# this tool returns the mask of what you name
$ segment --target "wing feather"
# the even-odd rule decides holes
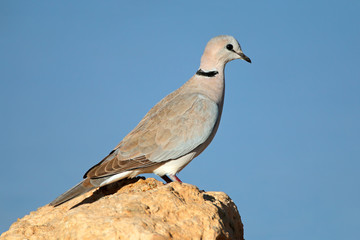
[[[205,96],[197,93],[192,94],[178,95],[167,102],[160,101],[163,106],[156,105],[152,110],[156,109],[154,113],[149,112],[143,119],[119,144],[110,154],[86,173],[84,177],[96,178],[113,175],[119,173],[130,170],[149,167],[160,164],[166,161],[178,158],[192,151],[207,140],[212,132],[218,119],[219,111],[217,104]]]

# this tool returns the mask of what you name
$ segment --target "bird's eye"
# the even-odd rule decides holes
[[[231,51],[232,49],[233,51],[233,45],[232,44],[228,44],[227,46],[226,44],[226,48]]]

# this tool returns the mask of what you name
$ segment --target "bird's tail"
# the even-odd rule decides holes
[[[88,179],[86,179],[84,180],[73,187],[69,190],[62,194],[50,203],[49,205],[55,207],[64,203],[70,200],[87,192],[95,188],[97,188],[96,187],[89,183]]]

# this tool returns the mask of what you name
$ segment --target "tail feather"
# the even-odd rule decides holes
[[[62,194],[50,203],[49,205],[55,207],[64,203],[70,200],[87,192],[97,187],[90,185],[92,184],[85,184],[86,179],[73,187],[69,190]]]

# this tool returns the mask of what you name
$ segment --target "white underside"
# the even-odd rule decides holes
[[[112,176],[99,183],[97,179],[95,179],[95,181],[90,180],[92,184],[99,187],[112,183],[125,178],[129,177],[134,171],[126,171]]]
[[[145,173],[149,173],[153,172],[155,174],[159,176],[170,175],[174,175],[183,169],[193,158],[195,154],[195,152],[193,152],[186,155],[175,160],[172,160],[167,162],[159,167],[155,169],[152,167],[148,168],[129,171],[123,172],[109,177],[104,179],[93,179],[89,181],[95,186],[98,187],[104,186],[122,179],[127,178],[131,178],[135,177],[140,174]]]
[[[184,156],[174,160],[172,160],[162,165],[156,169],[154,169],[153,173],[159,176],[170,175],[174,175],[183,169],[193,158],[195,154],[195,151]]]

